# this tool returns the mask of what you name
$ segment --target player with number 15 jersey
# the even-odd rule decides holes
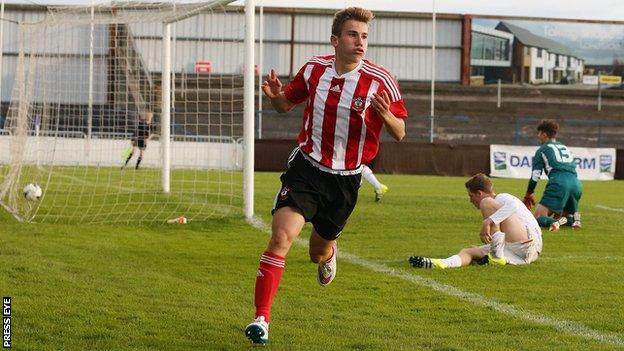
[[[544,227],[550,227],[552,231],[559,229],[559,225],[568,223],[575,229],[580,228],[579,202],[582,194],[582,185],[577,176],[576,165],[574,158],[567,147],[555,139],[559,125],[553,121],[546,120],[541,122],[537,129],[540,146],[533,157],[531,178],[528,185],[524,201],[529,209],[533,203],[533,193],[542,173],[545,172],[549,179],[542,197],[536,209],[535,214],[539,224]],[[561,217],[560,221],[553,225]],[[570,218],[566,218],[569,214]]]

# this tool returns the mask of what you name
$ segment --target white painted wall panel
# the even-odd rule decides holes
[[[329,43],[333,18],[329,16],[317,15],[297,15],[295,19],[295,41],[320,42],[325,42]]]
[[[367,57],[375,62],[387,68],[400,80],[410,80],[423,81],[431,79],[431,49],[425,48],[370,48]],[[460,80],[461,57],[461,52],[454,49],[438,49],[436,52],[436,78],[438,81],[453,82]]]
[[[119,156],[128,145],[128,140],[98,139],[91,139],[90,154],[81,151],[86,149],[87,139],[69,138],[37,137],[26,137],[26,144],[24,164],[31,164],[65,166],[107,166],[118,167],[120,163]],[[190,142],[183,142],[175,141],[171,143],[172,149],[171,165],[173,168],[198,169],[242,170],[242,145],[238,143]],[[141,165],[145,167],[160,167],[160,145],[159,141],[149,141],[150,152],[146,152]],[[0,135],[0,150],[9,150],[12,136]],[[3,151],[0,155],[0,164],[11,164],[11,154]]]
[[[240,41],[244,36],[243,12],[235,14],[206,14],[190,18],[177,23],[175,32],[178,37],[197,40],[177,40],[175,48],[174,71],[193,72],[195,61],[208,60],[213,63],[213,73],[240,74],[243,61],[243,47]],[[427,18],[380,17],[373,21],[370,29],[368,57],[377,63],[385,66],[401,80],[429,80],[431,68],[431,20]],[[87,91],[84,87],[88,70],[89,26],[69,30],[61,37],[49,30],[46,34],[50,39],[45,41],[45,51],[84,56],[73,60],[74,67],[67,66],[70,60],[58,70],[64,73],[58,84],[66,91],[74,93],[75,102],[84,103]],[[332,15],[295,14],[295,41],[293,63],[293,74],[313,55],[334,54],[329,42],[331,31]],[[274,68],[282,75],[290,74],[291,47],[291,13],[264,13],[264,38],[263,75]],[[437,79],[441,81],[460,81],[461,31],[461,20],[437,20]],[[161,72],[162,25],[158,23],[144,23],[130,26],[133,34],[145,38],[135,40],[149,71]],[[2,71],[3,87],[1,97],[3,101],[8,101],[12,90],[18,52],[17,39],[17,25],[5,21],[4,60]],[[36,10],[9,10],[5,17],[21,21],[35,22],[45,17],[45,12]],[[108,51],[108,29],[104,26],[96,26],[95,54],[106,55]],[[106,85],[105,58],[98,58],[95,87],[102,90]],[[103,101],[103,95],[97,95],[96,100]],[[255,28],[259,29],[258,14]],[[259,49],[256,45],[256,58]],[[208,40],[217,38],[217,42]]]
[[[277,40],[290,41],[291,29],[291,16],[282,14],[268,14],[264,13],[264,40]],[[256,17],[256,29],[255,33],[257,38],[259,37],[259,14]]]

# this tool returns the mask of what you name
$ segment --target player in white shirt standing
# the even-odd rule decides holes
[[[480,234],[480,240],[486,245],[464,248],[457,254],[444,259],[434,259],[426,257],[416,256],[410,257],[409,262],[413,267],[422,268],[435,268],[440,269],[461,267],[470,265],[473,261],[478,264],[490,263],[502,265],[508,264],[517,265],[529,264],[537,260],[542,250],[541,228],[532,214],[526,207],[521,200],[512,195],[506,193],[494,194],[491,179],[484,174],[479,173],[469,179],[465,184],[471,203],[480,210],[484,218]]]
[[[253,343],[262,345],[267,343],[271,309],[285,266],[285,258],[294,240],[298,237],[306,222],[311,222],[313,227],[309,242],[309,254],[311,261],[318,264],[317,279],[322,287],[331,283],[336,274],[336,242],[356,204],[361,180],[362,165],[371,161],[378,153],[380,132],[383,126],[395,140],[404,138],[407,113],[397,84],[390,72],[364,58],[368,43],[368,24],[374,17],[369,10],[352,7],[337,12],[334,18],[330,41],[336,55],[314,56],[305,63],[284,91],[275,71],[271,71],[262,88],[276,112],[287,112],[298,104],[305,103],[302,128],[298,138],[299,145],[288,160],[288,169],[281,177],[282,186],[277,195],[272,213],[272,236],[261,258],[256,275],[255,296],[255,320],[246,327],[245,334]]]

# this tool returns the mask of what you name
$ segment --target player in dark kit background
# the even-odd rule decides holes
[[[145,118],[139,120],[136,126],[133,131],[133,134],[131,138],[132,148],[132,152],[128,155],[122,168],[123,169],[126,167],[138,148],[139,154],[136,164],[135,169],[138,169],[141,162],[142,161],[147,144],[147,140],[149,139],[151,127],[151,123],[153,118],[153,112],[149,112],[145,114]]]

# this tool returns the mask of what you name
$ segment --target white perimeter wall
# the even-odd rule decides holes
[[[30,136],[26,143],[26,150],[24,163],[31,164],[77,166],[109,166],[120,167],[123,163],[121,154],[130,144],[129,140],[92,139],[89,145],[88,139],[68,138],[40,137]],[[203,169],[242,170],[242,144],[233,142],[229,143],[207,142],[191,142],[171,141],[172,157],[171,164],[173,168]],[[160,141],[148,141],[148,145],[141,165],[145,167],[160,167]],[[1,135],[0,140],[0,164],[11,164],[10,142],[11,136]],[[136,161],[136,154],[131,161],[132,167]]]

